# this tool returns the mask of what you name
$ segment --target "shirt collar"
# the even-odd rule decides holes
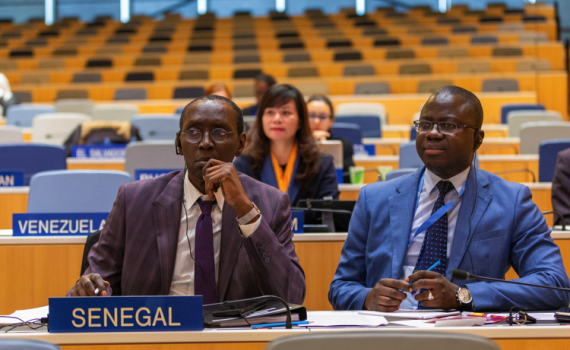
[[[437,183],[444,179],[441,178],[426,168],[425,172],[425,176],[423,190],[427,190],[430,194],[436,187]],[[460,173],[448,179],[453,185],[455,190],[458,192],[466,182],[470,170],[470,166]]]
[[[204,196],[203,200],[209,200],[207,196],[200,192],[190,181],[187,175],[187,172],[184,173],[184,198],[186,202],[189,207],[187,207],[188,211],[200,197]],[[220,209],[223,210],[225,200],[222,192],[219,188],[214,194],[216,199],[216,202]]]

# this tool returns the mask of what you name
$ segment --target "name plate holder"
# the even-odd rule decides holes
[[[0,187],[19,187],[24,186],[24,171],[20,170],[2,170],[0,173]]]
[[[296,234],[300,233],[304,233],[304,211],[298,210],[292,210],[292,232]]]
[[[65,297],[49,298],[49,316],[48,333],[55,333],[122,332],[152,332],[185,331],[203,331],[203,301],[202,296],[118,296],[116,297]]]
[[[125,158],[127,144],[111,144],[107,145],[77,145],[72,147],[72,157],[82,159],[118,159]]]
[[[25,214],[13,214],[12,222],[13,236],[26,237],[49,236],[86,236],[95,231],[102,229],[108,217],[109,213],[27,213]]]

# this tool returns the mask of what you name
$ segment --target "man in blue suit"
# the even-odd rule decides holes
[[[419,121],[413,122],[417,130],[416,149],[426,166],[413,173],[387,182],[368,185],[361,190],[350,224],[349,231],[335,276],[329,291],[329,299],[335,310],[359,310],[394,311],[400,309],[435,308],[469,310],[509,310],[513,305],[536,310],[556,309],[569,305],[569,293],[503,283],[490,283],[473,280],[453,281],[450,274],[453,269],[461,269],[477,275],[502,278],[512,265],[520,277],[518,281],[537,284],[564,287],[570,286],[559,249],[550,236],[550,231],[543,216],[531,199],[531,193],[526,186],[506,181],[472,165],[475,152],[482,143],[485,134],[481,129],[483,118],[482,106],[476,96],[469,91],[453,86],[446,86],[435,92],[422,109]]]

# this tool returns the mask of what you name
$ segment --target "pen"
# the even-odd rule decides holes
[[[432,266],[427,269],[427,271],[431,271],[441,264],[441,261],[438,260],[437,262],[432,265]],[[409,286],[413,285],[417,280],[409,284]]]
[[[253,324],[252,329],[265,328],[275,327],[286,326],[286,323],[272,323],[270,324],[262,324],[254,325]],[[309,324],[309,321],[307,320],[305,321],[298,321],[292,322],[292,325],[300,325]]]

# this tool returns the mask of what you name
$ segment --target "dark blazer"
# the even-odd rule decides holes
[[[344,183],[351,184],[349,171],[350,167],[355,165],[353,159],[353,145],[351,141],[347,139],[343,138],[337,138],[331,137],[326,140],[337,141],[341,141],[343,148],[343,179]]]
[[[568,226],[570,223],[570,149],[567,149],[558,153],[556,166],[552,184],[552,202],[553,210],[557,211],[563,215]],[[555,215],[555,225],[561,225],[562,221]]]
[[[256,116],[258,107],[258,105],[253,105],[242,109],[242,114],[245,116]]]
[[[329,155],[320,154],[320,164],[319,171],[314,180],[312,188],[308,189],[303,182],[295,178],[291,181],[288,191],[292,206],[300,200],[305,199],[321,199],[327,196],[332,196],[334,200],[339,198],[339,192],[336,172],[333,161],[333,157]],[[254,172],[251,164],[251,160],[246,154],[234,159],[234,164],[237,170],[256,179],[272,186],[278,189],[276,178],[273,169],[270,156],[267,157],[261,172]],[[293,174],[303,173],[305,165],[299,161]]]
[[[168,295],[174,269],[183,195],[183,171],[176,171],[156,178],[128,183],[121,186],[112,210],[103,229],[98,243],[92,248],[88,258],[90,266],[84,274],[98,273],[111,284],[113,295]],[[258,207],[262,213],[261,224],[249,238],[243,238],[239,231],[235,211],[226,203],[223,208],[222,215],[221,247],[218,277],[218,301],[241,299],[265,295],[276,295],[291,303],[302,304],[305,296],[305,285],[304,272],[299,264],[292,240],[290,205],[288,195],[260,182],[240,173],[240,179],[248,196]]]

